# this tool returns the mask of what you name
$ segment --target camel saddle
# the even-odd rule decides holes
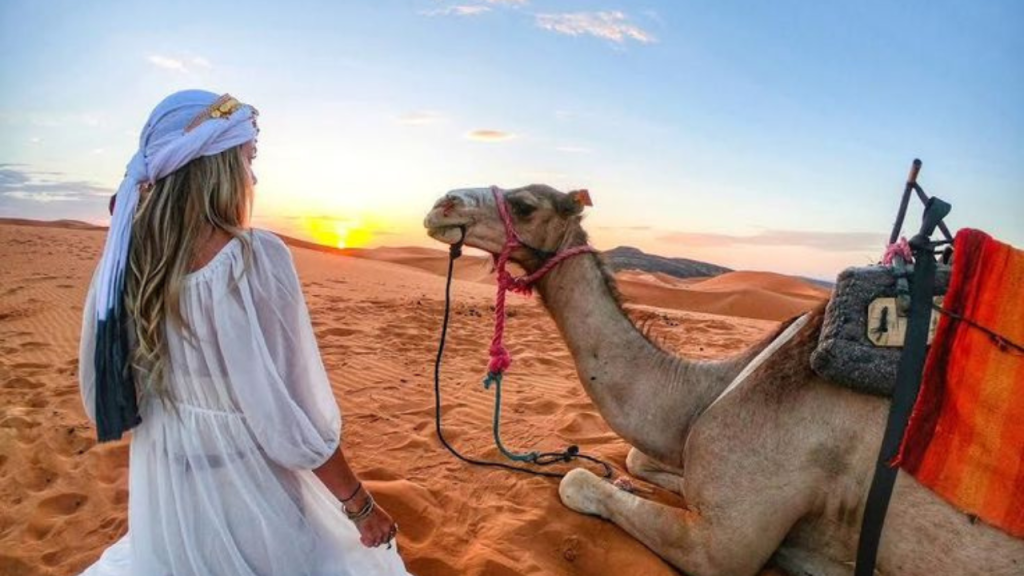
[[[909,282],[913,275],[913,266],[874,266],[848,268],[839,275],[831,298],[827,304],[818,346],[811,356],[811,368],[821,377],[833,383],[873,395],[891,397],[893,393],[908,320],[906,306],[900,280],[905,279]],[[950,266],[941,263],[936,269],[934,293],[936,304],[940,304],[949,284]],[[938,311],[933,311],[929,339],[930,343],[938,318]]]

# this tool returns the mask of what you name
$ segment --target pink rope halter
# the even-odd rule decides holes
[[[497,207],[505,228],[506,240],[500,254],[493,256],[497,277],[497,290],[495,304],[495,319],[494,332],[489,352],[490,358],[485,386],[489,386],[492,381],[499,379],[511,364],[512,359],[503,342],[506,319],[506,293],[510,291],[525,295],[532,294],[533,285],[564,260],[585,253],[596,253],[595,249],[587,244],[560,251],[550,258],[535,272],[517,277],[512,276],[506,268],[513,250],[519,247],[530,247],[522,239],[515,229],[503,191],[496,186],[492,186],[491,191],[494,196]]]

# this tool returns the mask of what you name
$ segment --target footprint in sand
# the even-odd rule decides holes
[[[19,430],[24,430],[38,427],[40,423],[31,420],[22,416],[14,415],[0,421],[0,428],[9,428]]]
[[[68,427],[62,434],[56,435],[51,435],[49,445],[57,453],[66,457],[82,455],[97,444],[95,440],[87,435],[84,428],[79,435],[79,430],[74,427]]]
[[[43,564],[48,567],[55,567],[65,563],[68,557],[71,553],[71,551],[62,547],[61,549],[51,551],[44,554],[40,557]]]
[[[41,500],[37,506],[38,512],[60,516],[67,516],[73,514],[86,504],[89,498],[87,495],[75,492],[69,492],[58,494]]]
[[[45,408],[49,406],[50,402],[46,397],[42,396],[32,396],[24,405],[30,408],[40,409]]]
[[[56,481],[58,477],[57,473],[43,466],[33,465],[25,472],[15,478],[15,481],[26,490],[30,492],[38,492],[46,489]]]

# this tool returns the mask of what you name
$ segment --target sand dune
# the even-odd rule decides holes
[[[629,300],[664,308],[721,315],[767,320],[782,321],[807,311],[829,297],[829,291],[800,279],[766,272],[731,272],[707,279],[681,280],[663,274],[627,271],[618,274],[620,289]]]
[[[665,273],[624,270],[616,274],[622,292],[629,302],[669,309],[764,320],[783,321],[811,309],[828,297],[830,291],[799,278],[766,272],[728,272],[712,278],[678,278]],[[394,248],[328,250],[354,257],[412,267],[438,275],[446,275],[448,262],[448,252],[426,248],[404,247]],[[494,284],[490,257],[467,254],[456,263],[455,275],[457,279]]]
[[[433,433],[432,363],[442,313],[444,252],[382,249],[346,254],[295,247],[294,253],[325,363],[344,414],[346,451],[369,487],[402,525],[398,543],[411,571],[419,575],[584,574],[676,574],[672,568],[612,524],[571,512],[559,504],[556,481],[466,466],[444,452]],[[0,575],[64,575],[78,572],[126,530],[127,442],[99,445],[81,407],[75,375],[82,299],[104,238],[101,231],[0,223],[0,414]],[[507,384],[503,427],[506,443],[515,448],[557,449],[574,443],[623,469],[628,446],[609,429],[576,381],[572,361],[553,324],[537,300],[511,297],[507,340],[515,359]],[[743,349],[778,324],[759,317],[780,317],[787,301],[793,310],[812,296],[802,287],[764,276],[729,276],[689,283],[660,276],[622,274],[632,314],[664,346],[698,358],[722,357]],[[496,457],[489,434],[493,396],[479,385],[485,366],[494,286],[484,283],[488,261],[468,260],[453,288],[455,302],[443,382],[445,425],[449,439],[469,455]],[[748,319],[686,311],[684,307],[747,312]],[[681,506],[680,497],[642,483],[660,501]],[[772,312],[755,316],[757,305]]]

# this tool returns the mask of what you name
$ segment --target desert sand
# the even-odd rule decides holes
[[[343,413],[346,453],[366,484],[400,524],[399,547],[410,571],[418,575],[587,574],[676,575],[676,571],[611,523],[571,512],[558,502],[556,481],[464,465],[444,451],[434,433],[432,367],[441,323],[446,252],[416,248],[345,251],[292,247],[324,359]],[[99,445],[81,406],[76,375],[82,301],[105,236],[102,230],[67,222],[54,225],[8,221],[0,223],[0,575],[75,575],[126,531],[127,441]],[[631,313],[664,347],[695,358],[724,357],[744,349],[783,320],[818,303],[828,292],[800,280],[771,274],[739,272],[699,281],[626,271],[619,274]],[[611,462],[621,473],[629,446],[611,432],[577,382],[572,361],[554,325],[537,300],[511,296],[507,341],[515,360],[505,384],[504,441],[515,449],[561,449],[572,443]],[[485,255],[461,260],[453,290],[455,301],[443,380],[446,437],[469,455],[497,458],[490,434],[493,395],[479,385],[486,365],[494,287]],[[680,497],[638,481],[660,501],[682,506]]]

